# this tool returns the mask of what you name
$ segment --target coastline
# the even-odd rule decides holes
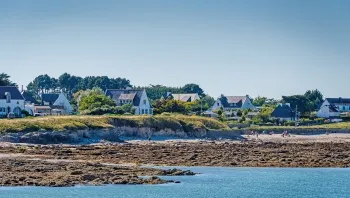
[[[341,125],[324,125],[322,129],[310,127],[293,128],[287,127],[290,137],[282,137],[281,134],[285,128],[281,127],[274,128],[275,135],[246,135],[253,129],[229,129],[223,124],[212,119],[190,116],[143,116],[139,117],[131,116],[64,116],[16,120],[0,120],[0,165],[4,168],[0,169],[0,186],[48,186],[57,187],[81,185],[130,184],[161,184],[171,182],[178,183],[182,181],[168,181],[160,179],[156,176],[187,175],[193,175],[192,171],[180,170],[163,170],[143,166],[161,166],[192,167],[196,166],[215,167],[281,167],[292,168],[296,167],[307,168],[332,167],[343,168],[350,167],[350,130],[345,127],[336,128]],[[152,176],[147,179],[141,176]],[[264,128],[255,129],[260,132]]]
[[[169,182],[162,180],[157,177],[144,178],[140,176],[187,175],[194,175],[189,171],[165,171],[148,166],[192,167],[196,166],[215,167],[266,167],[305,168],[343,168],[350,167],[350,134],[331,134],[329,135],[316,135],[311,137],[294,135],[283,138],[279,135],[261,135],[259,141],[250,136],[247,141],[217,140],[183,139],[160,141],[133,140],[122,143],[103,143],[83,145],[71,145],[67,144],[55,145],[22,144],[0,143],[0,163],[2,167],[1,172],[0,186],[53,186],[58,187],[80,185],[130,184],[159,184]]]

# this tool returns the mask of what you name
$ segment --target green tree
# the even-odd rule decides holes
[[[165,112],[174,113],[178,113],[187,114],[188,112],[188,110],[185,105],[185,102],[180,101],[176,100],[166,99],[168,100],[158,100],[153,102],[154,112],[154,114],[160,114]]]
[[[308,100],[309,100],[311,110],[310,108],[309,111],[313,111],[317,109],[320,104],[322,103],[323,99],[323,95],[320,91],[316,89],[317,90],[308,90],[304,95],[307,99]]]
[[[97,89],[95,91],[93,90],[89,92],[85,95],[85,94],[81,97],[79,105],[79,110],[81,111],[88,110],[92,110],[95,108],[108,107],[112,107],[116,106],[116,104],[111,98],[106,96],[103,94],[101,94],[101,91]]]
[[[266,123],[270,121],[270,117],[272,112],[273,112],[274,108],[270,107],[263,107],[257,116],[253,117],[252,121],[254,122],[252,123],[259,124]]]
[[[216,100],[212,97],[208,95],[205,95],[205,96],[201,98],[202,105],[203,111],[205,111],[212,107],[214,105],[215,101]]]
[[[205,95],[203,90],[202,87],[201,89],[199,85],[195,84],[191,83],[193,84],[186,84],[182,89],[184,93],[197,93],[199,96],[204,97]]]
[[[135,113],[135,109],[132,104],[125,104],[121,106],[121,108],[125,113],[134,114]]]
[[[4,73],[0,73],[0,86],[15,86],[17,85],[10,80],[10,76],[9,75]]]
[[[254,98],[252,103],[254,104],[252,105],[258,106],[262,106],[266,103],[267,99],[266,97],[262,97],[258,96],[259,97]]]
[[[241,110],[238,110],[237,112],[237,116],[240,117],[242,117],[243,114]]]

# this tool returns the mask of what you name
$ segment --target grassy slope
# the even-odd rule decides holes
[[[180,115],[164,116],[159,115],[151,117],[149,116],[59,116],[55,117],[55,116],[35,118],[31,118],[7,120],[7,119],[0,120],[0,133],[9,132],[27,132],[45,130],[59,131],[87,129],[112,128],[115,126],[140,127],[149,127],[158,130],[169,128],[168,129],[189,131],[204,130],[223,130],[228,129],[226,125],[213,119],[194,116],[184,116]]]

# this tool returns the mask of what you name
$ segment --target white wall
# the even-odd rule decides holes
[[[22,110],[24,110],[24,100],[15,100],[11,99],[11,103],[6,103],[6,100],[2,99],[0,101],[0,107],[6,108],[5,109],[6,112],[0,112],[1,115],[7,115],[7,108],[10,107],[11,111],[12,113],[13,111],[16,107],[18,107]]]
[[[59,96],[53,105],[62,106],[64,107],[64,112],[62,113],[66,114],[69,114],[73,112],[73,108],[66,97],[65,97],[63,93],[60,93]]]
[[[222,107],[221,101],[218,99],[217,100],[212,107],[212,111],[213,109],[214,111],[220,109],[220,107]]]
[[[153,114],[153,110],[151,109],[151,105],[149,101],[145,90],[144,89],[142,95],[140,99],[140,103],[139,106],[135,106],[134,109],[135,107],[135,114],[137,115],[146,114],[151,115]],[[143,114],[142,112],[143,109]]]
[[[320,110],[316,113],[317,117],[322,118],[337,117],[341,116],[340,115],[340,112],[330,112],[329,107],[327,106],[321,106]]]
[[[255,108],[255,106],[254,106],[249,98],[248,98],[244,101],[246,102],[242,104],[242,109],[250,109],[254,110]]]

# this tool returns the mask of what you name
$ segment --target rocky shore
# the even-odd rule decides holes
[[[264,142],[250,141],[241,143],[233,141],[198,141],[171,141],[153,142],[144,141],[128,143],[109,143],[90,145],[22,145],[6,143],[0,143],[0,186],[71,186],[78,185],[131,184],[160,184],[168,182],[180,182],[178,181],[165,181],[157,177],[165,175],[171,176],[186,175],[193,175],[192,171],[172,170],[163,170],[151,168],[146,168],[141,165],[176,166],[215,166],[240,167],[350,167],[350,142]],[[149,179],[140,176],[151,176]]]
[[[39,186],[62,187],[68,187],[78,185],[95,185],[118,184],[127,184],[131,185],[150,184],[179,183],[181,181],[163,180],[157,176],[190,176],[195,174],[190,171],[184,171],[177,169],[163,170],[151,168],[144,168],[137,166],[112,164],[110,163],[88,162],[81,160],[71,160],[49,159],[45,157],[26,155],[15,155],[1,154],[0,163],[0,186]],[[149,177],[139,177],[141,176],[151,176]]]

